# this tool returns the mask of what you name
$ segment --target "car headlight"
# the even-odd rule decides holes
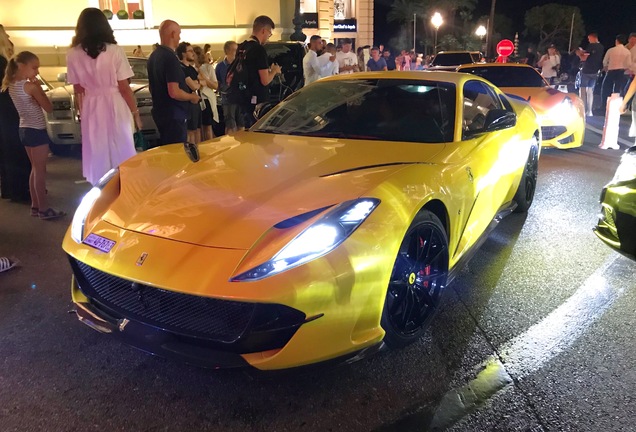
[[[101,191],[110,180],[118,173],[118,169],[114,168],[107,172],[99,181],[82,199],[80,204],[74,214],[71,226],[71,237],[78,243],[82,243],[85,236],[84,233],[84,228],[87,216],[95,203],[101,195]]]
[[[232,278],[231,281],[256,281],[279,273],[298,266],[326,254],[334,249],[350,236],[355,230],[372,212],[379,205],[380,200],[372,198],[363,198],[340,204],[303,231],[286,245],[272,258],[264,263],[253,268]]]
[[[571,100],[567,96],[557,105],[553,107],[547,112],[547,116],[551,118],[554,121],[561,124],[566,124],[572,121],[577,115],[576,110]]]
[[[628,182],[636,180],[636,152],[630,152],[624,154],[621,159],[621,161],[611,182],[615,184],[620,183]]]

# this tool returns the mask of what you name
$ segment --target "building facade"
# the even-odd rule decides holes
[[[228,40],[243,41],[250,32],[253,19],[262,14],[270,16],[277,25],[271,40],[288,40],[294,30],[293,19],[297,6],[303,23],[303,32],[308,38],[315,33],[330,42],[347,37],[353,39],[357,46],[371,45],[373,38],[373,0],[178,0],[66,0],[62,2],[48,2],[40,0],[15,0],[9,8],[3,7],[0,11],[0,24],[4,25],[18,51],[28,49],[38,53],[43,66],[65,66],[66,51],[71,42],[78,15],[85,7],[95,7],[112,12],[111,22],[117,41],[129,52],[139,44],[149,54],[152,44],[159,42],[157,27],[164,19],[172,19],[182,26],[181,39],[194,44],[211,43],[213,53],[221,56],[223,43]]]

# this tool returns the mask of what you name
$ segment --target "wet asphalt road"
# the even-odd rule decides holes
[[[68,312],[70,269],[59,244],[70,219],[44,222],[28,217],[28,206],[0,201],[0,255],[16,255],[22,262],[22,267],[0,275],[0,431],[417,431],[436,430],[469,431],[631,431],[636,420],[636,264],[605,247],[593,234],[601,188],[612,177],[621,153],[596,149],[601,137],[589,130],[584,148],[566,151],[548,150],[542,153],[536,199],[527,216],[515,215],[505,218],[446,292],[442,310],[423,340],[401,351],[385,352],[350,365],[323,370],[257,375],[244,371],[208,371],[153,357],[90,330]],[[80,161],[75,157],[52,157],[49,163],[51,204],[71,212],[88,185],[80,182]]]

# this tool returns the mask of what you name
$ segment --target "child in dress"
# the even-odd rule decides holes
[[[31,215],[44,219],[53,219],[65,215],[65,213],[48,207],[45,182],[46,178],[46,163],[48,158],[50,141],[46,129],[46,123],[43,111],[52,112],[52,105],[42,89],[36,77],[39,69],[39,58],[30,51],[24,51],[19,53],[9,61],[2,85],[3,90],[8,88],[10,96],[20,117],[19,130],[21,141],[25,148],[31,163],[32,167],[29,179],[29,189],[32,202]]]

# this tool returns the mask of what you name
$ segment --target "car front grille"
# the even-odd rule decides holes
[[[71,263],[81,291],[94,302],[119,314],[123,317],[176,333],[228,343],[235,341],[244,334],[249,325],[255,310],[256,304],[203,297],[174,292],[130,281],[101,271],[71,258]]]
[[[542,139],[545,140],[550,140],[566,132],[566,127],[562,126],[543,126],[542,128],[541,126]]]
[[[603,218],[609,229],[615,234],[616,234],[616,225],[613,213],[613,209],[607,205],[603,205],[602,207],[603,213]]]

